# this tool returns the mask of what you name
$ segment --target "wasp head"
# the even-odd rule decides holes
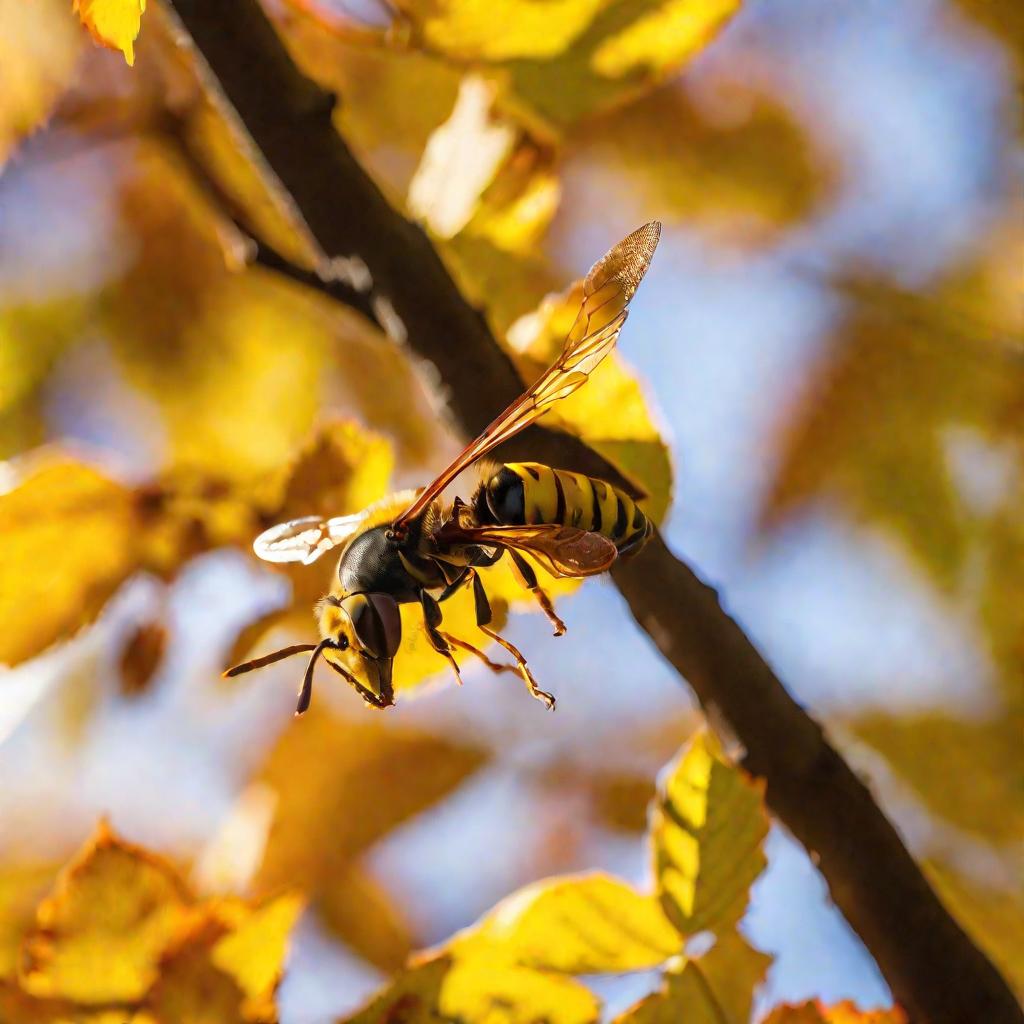
[[[324,660],[350,683],[370,705],[382,708],[391,706],[394,702],[392,682],[392,665],[401,641],[401,619],[398,604],[390,595],[383,593],[360,593],[341,597],[329,595],[318,606],[318,622]]]

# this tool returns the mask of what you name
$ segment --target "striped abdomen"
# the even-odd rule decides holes
[[[504,465],[487,480],[483,489],[488,511],[496,522],[506,525],[550,523],[564,525],[602,534],[613,542],[621,553],[639,547],[649,535],[649,522],[635,502],[623,491],[605,482],[577,473],[554,469],[539,463],[510,463]]]

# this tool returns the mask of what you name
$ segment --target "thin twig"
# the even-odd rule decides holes
[[[916,1024],[1024,1024],[1024,1015],[1005,982],[945,910],[866,787],[824,737],[821,728],[797,705],[736,623],[723,610],[717,596],[656,537],[639,556],[614,570],[614,579],[639,624],[693,688],[704,705],[722,715],[746,748],[746,767],[766,779],[769,806],[816,859],[836,903],[872,953],[895,996]],[[462,297],[425,234],[392,208],[352,155],[332,124],[330,96],[300,73],[256,0],[174,0],[175,8],[213,74],[325,253],[337,257],[359,256],[369,270],[374,294],[387,300],[407,330],[409,348],[436,366],[452,418],[464,434],[473,436],[521,391],[521,381],[482,317]],[[602,457],[569,435],[533,427],[512,448],[540,460],[613,480],[622,478]]]

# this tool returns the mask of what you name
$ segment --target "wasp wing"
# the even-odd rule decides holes
[[[326,552],[343,544],[355,534],[367,519],[367,510],[353,515],[324,519],[317,516],[302,517],[279,524],[266,530],[257,537],[253,544],[254,553],[263,560],[276,563],[295,562],[310,564]]]
[[[439,537],[449,543],[471,544],[486,547],[510,548],[532,556],[554,576],[580,578],[599,574],[609,569],[619,553],[611,540],[599,534],[557,524],[463,527],[449,523],[439,532]]]
[[[417,498],[395,521],[396,527],[409,522],[422,512],[455,477],[473,463],[535,421],[556,402],[572,394],[586,382],[590,374],[614,346],[627,315],[627,307],[649,266],[660,236],[661,223],[650,222],[623,239],[592,267],[585,280],[581,307],[558,359],[529,389],[490,424]]]

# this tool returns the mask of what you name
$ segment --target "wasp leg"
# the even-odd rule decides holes
[[[499,644],[514,658],[520,675],[532,696],[541,701],[552,711],[555,707],[555,698],[549,693],[540,689],[520,651],[510,642],[488,627],[493,617],[490,605],[478,573],[473,572],[473,584],[477,625],[480,630]]]
[[[442,623],[442,613],[437,600],[423,589],[420,593],[420,601],[424,616],[425,629],[428,640],[435,651],[445,657],[451,665],[458,684],[463,685],[458,665],[446,640],[437,627]]]
[[[511,549],[508,552],[521,583],[530,590],[554,629],[554,636],[558,637],[566,633],[566,626],[554,610],[552,602],[546,593],[539,585],[535,571],[522,555]]]
[[[493,672],[497,673],[517,671],[517,667],[513,665],[497,663],[490,659],[483,651],[464,641],[445,632],[441,632],[441,636],[452,646],[466,651],[474,655],[479,659]]]

